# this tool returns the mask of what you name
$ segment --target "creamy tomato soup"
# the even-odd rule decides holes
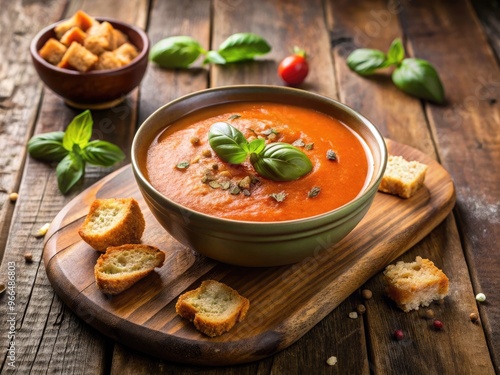
[[[349,202],[360,193],[371,173],[372,164],[366,147],[361,139],[351,130],[339,121],[319,112],[301,107],[265,102],[251,102],[225,104],[198,111],[171,124],[155,138],[148,150],[146,161],[147,178],[156,189],[175,202],[196,211],[223,218],[264,222],[290,220],[313,216],[330,211]],[[233,165],[222,161],[211,148],[208,142],[209,129],[215,122],[227,122],[241,131],[249,141],[260,136],[268,142],[282,142],[294,144],[308,156],[313,165],[313,170],[297,180],[282,182],[273,181],[257,175],[249,160],[239,165]]]

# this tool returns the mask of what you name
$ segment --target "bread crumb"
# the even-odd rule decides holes
[[[333,356],[332,356],[328,358],[326,362],[327,362],[328,365],[332,366],[337,364],[337,357]]]
[[[378,189],[379,191],[399,196],[403,198],[410,198],[423,186],[426,172],[428,168],[427,165],[414,161],[407,161],[401,156],[389,155],[385,173]]]
[[[449,286],[449,280],[442,270],[436,267],[433,262],[427,259],[417,256],[414,262],[407,263],[400,261],[393,265],[387,266],[384,272],[385,291],[390,298],[395,301],[400,308],[406,312],[414,309],[418,310],[420,306],[427,306],[434,300],[439,300],[443,298],[448,294]]]
[[[47,223],[43,225],[43,226],[39,228],[35,234],[35,237],[40,238],[45,236],[50,226],[50,223]]]
[[[353,319],[357,319],[358,317],[358,313],[354,311],[355,312],[350,312],[349,314],[349,318]]]

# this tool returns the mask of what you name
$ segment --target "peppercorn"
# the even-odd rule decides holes
[[[371,290],[367,289],[363,289],[361,292],[361,296],[366,300],[368,300],[372,298],[373,294]]]
[[[207,158],[212,156],[212,152],[208,149],[204,149],[202,152],[202,156],[207,157]]]
[[[474,312],[470,314],[469,317],[471,321],[471,322],[475,323],[478,322],[479,318],[478,314]]]
[[[24,258],[26,262],[27,263],[31,263],[33,260],[33,254],[28,252],[24,254]]]
[[[190,142],[192,145],[196,145],[199,144],[200,140],[199,137],[195,136],[193,136],[192,138],[191,136]]]
[[[393,336],[395,340],[399,341],[403,340],[404,336],[404,335],[403,331],[398,329],[394,331]]]
[[[366,312],[366,308],[363,304],[359,304],[357,307],[357,310],[358,314],[362,315]]]
[[[442,330],[444,327],[443,323],[439,320],[434,320],[433,323],[433,327],[437,330]]]

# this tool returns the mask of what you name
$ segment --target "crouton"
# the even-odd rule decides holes
[[[129,43],[125,43],[119,47],[115,50],[113,52],[118,60],[120,61],[122,65],[126,65],[130,63],[138,54],[137,50],[133,45]]]
[[[113,29],[112,25],[108,22],[102,22],[101,24],[91,31],[84,42],[84,47],[97,56],[105,51],[113,50],[112,49],[114,46],[114,36]]]
[[[50,38],[39,51],[40,56],[45,60],[51,64],[56,65],[60,62],[64,55],[67,49],[65,45],[53,38]]]
[[[70,46],[72,42],[76,42],[83,45],[83,43],[86,37],[86,33],[80,28],[76,26],[67,31],[61,38],[60,41],[63,45]]]
[[[86,49],[81,45],[74,41],[67,50],[64,55],[62,59],[57,65],[62,68],[69,69],[73,68],[81,72],[86,72],[90,70],[96,63],[98,61],[98,57]]]
[[[134,198],[112,198],[110,199],[96,199],[91,205],[90,210],[78,232],[82,239],[95,249],[99,251],[103,252],[110,246],[117,246],[125,244],[132,244],[139,243],[145,228],[145,220],[138,203]]]
[[[98,57],[98,61],[93,69],[98,70],[102,70],[113,69],[121,67],[122,65],[121,61],[117,59],[114,53],[110,51],[105,51]]]

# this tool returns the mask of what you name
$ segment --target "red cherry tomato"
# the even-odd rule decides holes
[[[288,84],[295,86],[301,84],[304,80],[308,74],[309,70],[309,66],[306,57],[305,51],[302,50],[296,47],[294,50],[294,54],[286,57],[281,61],[278,67],[278,73],[282,80]]]

